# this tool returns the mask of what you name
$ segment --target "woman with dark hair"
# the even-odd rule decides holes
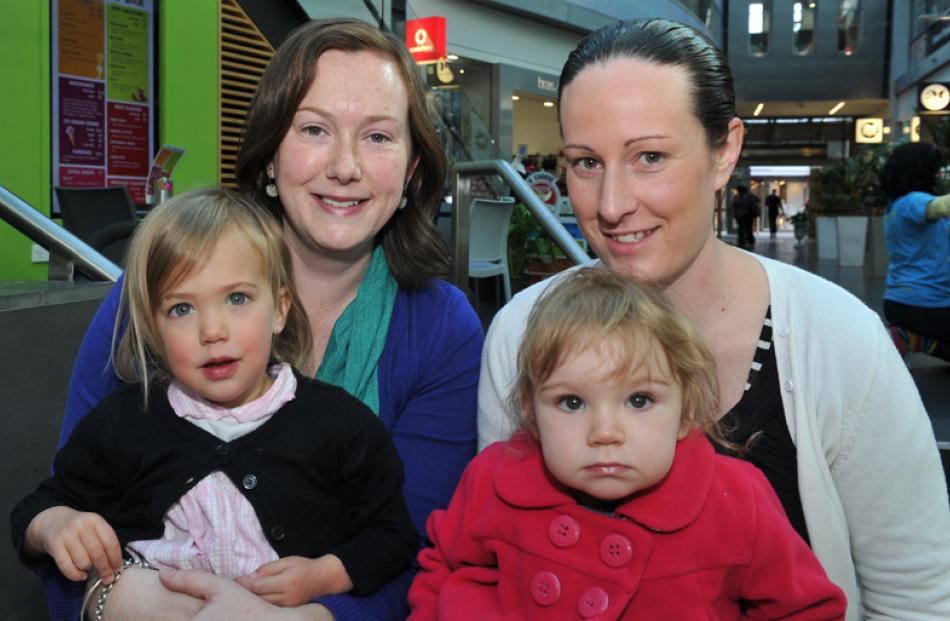
[[[865,618],[913,620],[950,619],[950,509],[936,442],[918,391],[876,314],[843,289],[803,270],[740,250],[716,239],[712,226],[716,194],[727,185],[742,149],[743,125],[736,115],[733,81],[724,55],[706,36],[684,25],[659,18],[611,23],[586,37],[568,57],[560,78],[558,111],[568,168],[567,183],[577,221],[604,268],[638,283],[654,284],[700,330],[715,357],[720,388],[719,412],[731,442],[748,447],[741,456],[758,466],[775,489],[793,526],[810,545],[831,579],[848,597],[847,621]],[[517,373],[517,353],[529,314],[539,295],[556,277],[520,292],[496,316],[486,338],[479,389],[479,446],[508,437],[517,424],[509,398]]]
[[[462,292],[438,278],[446,273],[450,256],[433,223],[445,178],[446,160],[426,107],[425,90],[411,56],[399,39],[358,20],[340,19],[305,24],[293,32],[276,52],[251,103],[237,167],[239,187],[278,216],[292,258],[295,285],[309,319],[314,342],[307,371],[323,381],[341,386],[368,405],[389,430],[405,469],[404,494],[416,529],[422,534],[430,511],[447,505],[462,470],[476,451],[475,402],[482,334],[480,322]],[[190,618],[211,601],[215,605],[200,614],[233,620],[236,613],[318,619],[402,619],[407,613],[406,594],[414,572],[409,571],[371,596],[330,595],[299,609],[279,609],[269,605],[267,576],[252,576],[236,584],[192,574],[162,575],[181,594],[164,590],[157,572],[130,568],[109,595],[106,618]],[[112,323],[118,312],[118,286],[99,309],[85,338],[75,366],[61,440],[65,441],[81,417],[121,383],[111,367]],[[55,618],[75,618],[83,588],[56,575],[46,581],[47,600]],[[224,602],[213,594],[227,592]],[[267,488],[262,479],[255,491]]]
[[[945,159],[937,145],[925,143],[908,143],[894,149],[884,167],[882,177],[884,190],[892,201],[884,215],[884,226],[889,262],[883,305],[884,316],[891,325],[897,344],[950,361],[950,195],[935,196],[939,172]],[[908,333],[919,337],[915,344]]]

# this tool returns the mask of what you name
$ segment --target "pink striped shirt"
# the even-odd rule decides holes
[[[251,504],[226,475],[216,470],[200,481],[169,509],[164,519],[165,529],[161,539],[130,542],[128,546],[155,566],[182,569],[199,569],[230,578],[251,574],[263,564],[278,559],[277,555],[266,539],[258,518]],[[177,415],[228,442],[249,433],[264,423],[287,402],[295,398],[296,380],[289,365],[281,364],[271,368],[268,373],[275,378],[272,386],[259,398],[238,408],[228,409],[214,405],[189,392],[176,381],[171,384],[167,392],[169,403]]]

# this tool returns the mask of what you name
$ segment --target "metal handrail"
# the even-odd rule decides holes
[[[48,250],[62,256],[92,278],[115,282],[122,273],[122,269],[110,261],[93,248],[34,208],[4,186],[0,184],[0,213],[5,221],[25,235]]]
[[[544,230],[574,264],[588,263],[590,259],[563,225],[538,196],[531,187],[509,163],[503,160],[485,160],[480,161],[456,163],[452,169],[453,193],[453,243],[455,249],[452,282],[464,290],[468,284],[470,219],[468,207],[471,202],[471,177],[475,175],[498,174],[511,189],[516,198],[533,214]]]

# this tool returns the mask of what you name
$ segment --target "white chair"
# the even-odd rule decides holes
[[[473,199],[470,208],[470,223],[469,276],[474,279],[502,276],[505,302],[511,299],[511,287],[507,256],[508,227],[514,206],[514,199],[509,197],[496,200],[479,198]]]

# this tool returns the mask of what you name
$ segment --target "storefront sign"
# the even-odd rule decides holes
[[[539,90],[545,91],[553,93],[557,93],[558,87],[556,81],[543,78],[539,75],[537,78],[537,86]]]
[[[884,134],[884,124],[882,118],[858,118],[855,124],[855,142],[867,144],[876,143],[882,143]]]
[[[53,0],[51,6],[52,115],[53,131],[52,171],[53,185],[63,187],[85,187],[126,186],[136,203],[145,203],[145,182],[154,146],[154,69],[153,64],[154,0]],[[59,215],[55,199],[53,215]]]
[[[918,87],[918,112],[927,113],[947,113],[950,109],[950,84],[942,82],[921,82]]]
[[[442,16],[433,16],[419,19],[407,20],[406,25],[406,43],[411,54],[417,63],[426,63],[437,62],[446,57],[446,18]]]

